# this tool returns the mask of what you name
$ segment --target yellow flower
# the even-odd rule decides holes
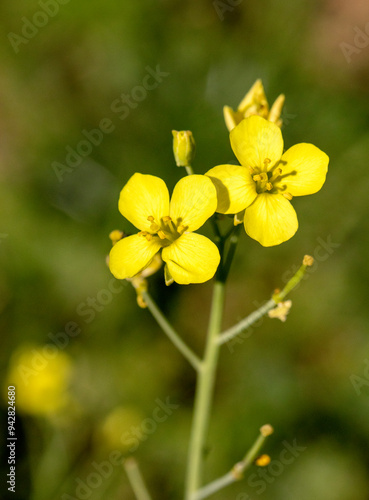
[[[274,124],[258,116],[252,116],[243,120],[230,134],[231,147],[242,166],[222,165],[213,168],[207,172],[217,189],[218,197],[217,211],[226,214],[238,214],[237,220],[241,219],[239,212],[245,210],[243,220],[246,233],[264,246],[274,246],[290,239],[298,229],[297,215],[290,202],[293,196],[301,196],[315,193],[320,190],[325,181],[329,159],[327,155],[312,144],[303,143],[293,146],[283,154],[283,140],[280,128]]]
[[[143,298],[143,293],[148,291],[148,283],[146,278],[154,274],[159,270],[162,265],[162,260],[159,254],[156,254],[148,266],[132,278],[126,278],[126,280],[130,282],[135,289],[137,294],[137,303],[139,307],[144,308],[148,307]],[[113,230],[109,235],[113,246],[119,241],[127,236],[122,231],[118,230]],[[109,267],[109,256],[107,256],[106,262]]]
[[[230,131],[234,128],[245,118],[254,115],[260,116],[272,122],[281,127],[282,123],[281,114],[285,99],[285,97],[282,93],[275,101],[270,110],[266,97],[262,82],[259,78],[247,93],[238,106],[237,111],[234,111],[230,106],[224,106],[223,110],[225,122],[228,129]]]
[[[201,283],[211,279],[214,275],[220,260],[219,252],[215,244],[206,237],[193,232],[202,226],[215,211],[217,205],[216,190],[208,177],[200,175],[191,175],[183,178],[176,184],[170,202],[168,190],[164,181],[158,177],[136,173],[130,179],[121,192],[119,202],[119,209],[122,215],[141,231],[137,234],[123,238],[114,245],[110,252],[109,265],[112,274],[119,279],[131,278],[144,270],[151,262],[157,252],[162,248],[162,258],[165,263],[165,279],[167,285],[175,281],[180,284]]]
[[[14,353],[11,359],[8,375],[8,384],[16,386],[16,407],[22,412],[38,416],[56,414],[66,410],[71,402],[71,397],[69,393],[69,382],[72,370],[72,365],[71,360],[67,354],[61,351],[54,346],[50,345],[36,348],[26,347],[22,347]]]
[[[120,450],[126,453],[135,449],[136,445],[134,435],[131,428],[139,430],[145,417],[139,410],[139,409],[133,406],[126,406],[120,405],[113,409],[100,424],[96,430],[95,438],[99,446],[106,450]]]

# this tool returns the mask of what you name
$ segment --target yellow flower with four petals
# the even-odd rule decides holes
[[[312,144],[303,143],[295,145],[283,153],[284,144],[280,127],[258,116],[251,116],[246,118],[230,132],[231,147],[241,165],[220,165],[213,168],[206,173],[212,180],[217,190],[218,204],[216,211],[225,214],[237,214],[238,221],[242,216],[246,233],[264,246],[274,246],[290,239],[298,229],[297,215],[290,201],[293,197],[313,194],[320,190],[325,181],[329,159],[327,155]]]
[[[217,206],[216,189],[208,177],[200,175],[191,175],[183,178],[176,184],[170,201],[167,186],[163,180],[155,176],[136,173],[129,180],[120,193],[119,206],[120,213],[141,231],[137,234],[126,237],[117,242],[110,251],[109,266],[112,273],[118,279],[132,278],[148,266],[156,254],[162,249],[162,258],[165,263],[165,280],[167,285],[175,281],[180,284],[201,283],[213,278],[220,261],[218,247],[206,237],[193,232],[200,228],[215,211]]]

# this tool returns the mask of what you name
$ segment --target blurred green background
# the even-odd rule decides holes
[[[235,107],[257,78],[262,78],[270,104],[281,93],[286,94],[283,131],[286,149],[297,142],[311,142],[331,156],[327,182],[318,194],[293,200],[301,226],[294,238],[280,246],[266,249],[243,234],[229,279],[224,327],[232,325],[270,297],[307,253],[314,255],[322,240],[336,245],[320,259],[308,278],[291,297],[294,303],[286,324],[268,317],[243,342],[222,350],[210,434],[206,473],[207,482],[228,471],[247,451],[262,424],[271,423],[276,430],[264,449],[275,461],[266,478],[255,484],[255,466],[246,475],[245,480],[213,496],[219,500],[281,499],[358,500],[369,499],[369,361],[368,318],[369,166],[369,38],[358,34],[369,22],[369,6],[360,0],[236,1],[172,0],[49,2],[3,0],[0,5],[1,30],[0,125],[0,260],[1,360],[3,387],[2,425],[6,429],[6,390],[16,351],[54,344],[59,333],[59,353],[68,365],[68,407],[49,417],[17,406],[17,461],[15,498],[40,500],[78,498],[134,499],[123,468],[106,464],[105,475],[90,476],[115,451],[128,455],[132,447],[154,499],[181,499],[194,390],[195,374],[171,345],[148,312],[137,307],[135,293],[128,282],[116,293],[102,292],[116,285],[104,261],[111,245],[107,235],[112,229],[132,230],[116,209],[120,190],[134,172],[163,176],[171,190],[183,172],[173,164],[171,130],[192,129],[197,143],[196,172],[203,173],[215,165],[235,161],[221,113],[224,104]],[[162,271],[150,279],[150,292],[196,353],[202,354],[212,284],[164,288]],[[80,164],[61,173],[55,162],[66,165],[67,147],[75,149],[85,137],[83,132],[98,128],[103,119],[111,128]],[[156,66],[167,75],[144,97],[135,89]],[[162,422],[153,421],[153,411],[167,400],[179,406]],[[304,448],[288,465],[279,460],[286,441]],[[61,339],[70,321],[79,335],[69,336],[64,347]],[[121,94],[131,96],[130,108],[116,110]],[[32,368],[49,382],[59,375],[37,367]],[[26,393],[31,400],[35,376],[29,374]],[[133,429],[141,429],[140,438],[132,438]]]

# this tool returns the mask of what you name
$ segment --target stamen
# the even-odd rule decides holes
[[[158,230],[157,233],[161,240],[162,238],[163,240],[166,239],[166,235],[165,234],[162,230]]]
[[[292,201],[293,197],[291,193],[287,192],[285,193],[283,193],[283,195],[286,199],[290,201],[291,199]]]
[[[271,182],[267,182],[266,187],[267,190],[270,191],[273,189],[273,184]]]
[[[177,228],[177,232],[180,234],[182,234],[186,229],[186,227],[182,225],[179,225]]]
[[[173,221],[171,217],[169,216],[165,216],[161,218],[164,224],[166,224],[169,230],[169,232],[174,233],[176,232],[176,226]]]
[[[254,181],[260,181],[264,182],[268,180],[268,177],[266,173],[264,172],[262,172],[262,173],[254,175],[253,178]]]
[[[282,169],[279,167],[274,170],[273,174],[269,180],[271,182],[275,181],[282,173]]]
[[[145,236],[147,240],[147,241],[151,241],[153,236],[151,235],[153,234],[147,233]]]
[[[266,167],[271,163],[271,160],[269,158],[265,158],[263,162]]]
[[[249,166],[248,168],[251,175],[254,175],[256,171],[253,167]]]
[[[154,233],[156,233],[160,228],[160,226],[155,222],[155,218],[153,216],[149,216],[147,219],[150,223],[151,221],[150,230]]]

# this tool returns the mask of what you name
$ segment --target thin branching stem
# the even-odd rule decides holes
[[[142,294],[143,299],[151,313],[154,317],[164,332],[172,342],[188,361],[192,365],[195,370],[200,371],[202,363],[200,359],[187,345],[168,321],[163,313],[156,304],[149,293],[145,290]]]
[[[252,446],[241,461],[236,464],[228,473],[205,486],[197,491],[192,500],[201,500],[208,497],[214,493],[235,482],[241,480],[246,469],[249,468],[257,457],[266,439],[273,431],[272,426],[266,425],[260,429],[260,433]],[[265,432],[266,428],[268,432]]]
[[[125,460],[123,464],[130,483],[133,491],[137,500],[152,500],[150,495],[148,491],[139,468],[138,464],[134,458],[130,457]]]
[[[308,265],[302,264],[302,265],[292,278],[290,279],[282,290],[274,293],[271,299],[269,300],[259,308],[243,319],[238,323],[220,334],[218,338],[218,343],[223,344],[241,333],[251,326],[263,316],[276,306],[280,302],[301,282],[305,275]]]
[[[220,282],[215,282],[213,293],[213,297],[208,330],[207,343],[202,368],[198,375],[194,407],[193,421],[190,440],[188,457],[186,487],[186,500],[192,500],[196,491],[201,487],[205,444],[207,439],[209,422],[215,381],[216,371],[220,345],[216,342],[220,330],[222,318],[224,299],[224,283]]]

